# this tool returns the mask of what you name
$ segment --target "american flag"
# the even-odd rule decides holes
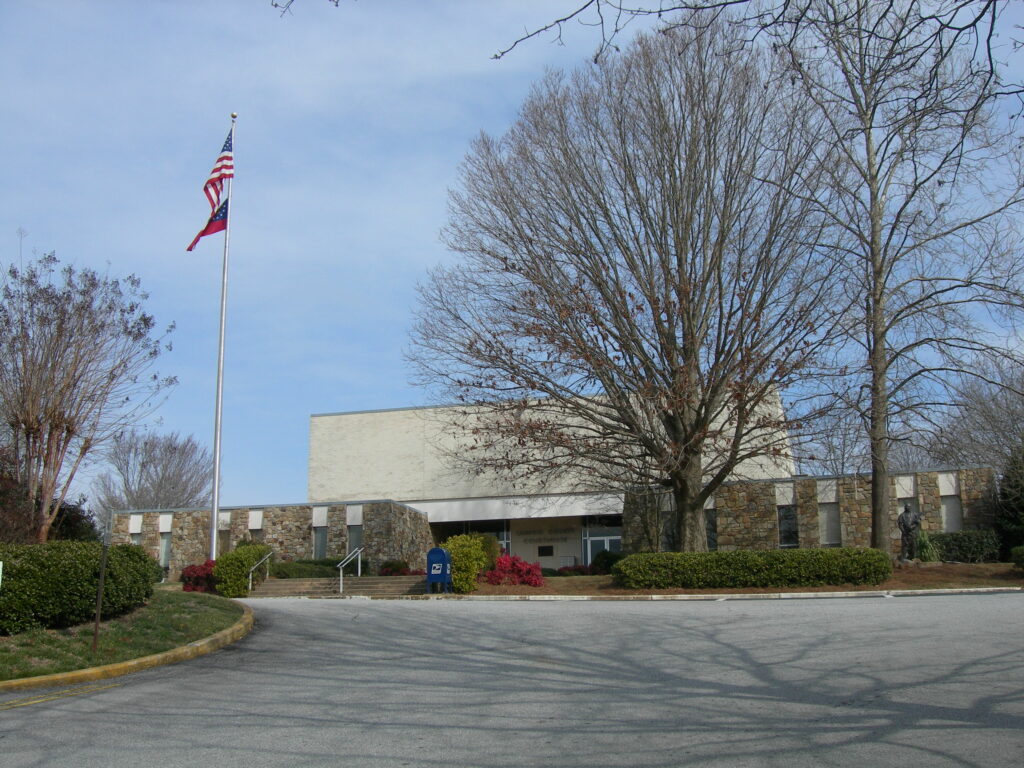
[[[221,151],[204,185],[204,192],[210,204],[212,214],[216,212],[220,202],[223,189],[224,179],[232,178],[234,174],[232,136],[232,131],[229,131]]]

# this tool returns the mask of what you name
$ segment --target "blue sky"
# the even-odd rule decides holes
[[[201,186],[237,113],[223,431],[222,505],[298,502],[305,500],[309,415],[315,413],[410,406],[428,403],[427,394],[411,386],[404,358],[417,282],[430,266],[449,258],[437,236],[446,218],[446,190],[456,183],[458,165],[477,132],[500,133],[510,124],[531,84],[549,67],[575,67],[595,51],[596,31],[579,26],[567,30],[564,47],[540,38],[498,62],[489,57],[523,31],[574,4],[549,0],[396,0],[392,2],[301,0],[283,17],[266,0],[21,0],[0,5],[0,76],[3,85],[0,204],[0,263],[17,261],[22,227],[24,258],[53,250],[62,261],[109,271],[111,277],[137,273],[150,296],[148,307],[160,324],[176,322],[172,351],[159,361],[159,373],[178,376],[179,384],[154,416],[162,430],[190,433],[212,446],[222,234],[203,239],[192,254],[184,250],[209,213]],[[88,472],[76,489],[88,493]]]

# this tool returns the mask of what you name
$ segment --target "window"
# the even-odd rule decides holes
[[[350,525],[348,528],[348,552],[352,552],[358,549],[362,546],[362,525]]]
[[[141,532],[135,533],[130,534],[131,542],[134,545],[138,546],[142,546],[142,536]]]
[[[313,559],[323,559],[327,557],[327,540],[328,528],[325,526],[313,528]]]
[[[963,514],[961,500],[958,496],[944,496],[940,499],[943,528],[943,532],[960,532],[963,528]]]
[[[715,509],[705,509],[706,527],[706,532],[708,551],[717,551],[717,514]]]
[[[591,564],[594,557],[602,551],[622,552],[622,520],[621,515],[604,515],[602,516],[587,516],[584,521],[583,532],[583,551],[585,559],[585,564]]]
[[[842,541],[839,511],[839,506],[837,502],[819,502],[818,506],[819,518],[819,534],[822,547],[842,547]]]
[[[798,523],[795,508],[791,505],[781,505],[777,507],[778,514],[779,544],[780,548],[798,548],[799,544]]]
[[[543,545],[538,547],[538,557],[554,557],[554,549],[553,545]]]
[[[171,538],[172,534],[169,532],[160,533],[159,565],[164,568],[168,568],[170,564],[171,552]]]

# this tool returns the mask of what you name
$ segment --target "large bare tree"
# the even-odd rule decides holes
[[[209,451],[191,436],[182,437],[177,433],[162,434],[129,430],[115,436],[104,455],[112,470],[99,476],[93,486],[94,502],[106,514],[118,510],[169,509],[200,506],[209,504],[212,492],[212,457]]]
[[[1019,458],[1020,451],[1024,446],[1024,367],[1007,361],[993,366],[986,366],[988,380],[972,377],[964,377],[957,391],[956,405],[937,419],[937,427],[928,437],[925,447],[933,462],[940,465],[962,466],[971,465],[991,467],[999,471]]]
[[[465,405],[466,427],[472,437],[465,454],[478,468],[517,478],[564,473],[596,488],[660,485],[670,487],[677,509],[676,543],[682,550],[706,550],[704,505],[713,491],[747,461],[776,461],[788,468],[788,429],[795,427],[795,411],[784,413],[778,398],[811,373],[839,305],[827,300],[831,225],[821,206],[827,202],[827,170],[835,160],[816,143],[820,119],[771,54],[757,49],[731,56],[738,42],[728,25],[715,23],[656,36],[640,36],[627,52],[566,75],[553,73],[534,89],[513,126],[503,138],[479,137],[462,167],[462,188],[452,193],[447,242],[462,258],[451,266],[438,268],[421,290],[422,303],[411,356],[422,382]]]
[[[154,337],[154,319],[141,308],[146,296],[133,275],[122,281],[86,269],[78,270],[67,265],[58,271],[58,261],[51,253],[22,269],[10,267],[4,282],[0,307],[0,413],[10,432],[17,483],[25,488],[34,519],[31,527],[37,540],[44,543],[81,463],[103,442],[148,411],[157,393],[172,382],[149,372],[164,346],[163,336]]]
[[[808,0],[790,30],[782,22],[770,31],[790,59],[793,73],[817,105],[825,127],[820,140],[842,151],[832,183],[838,198],[830,208],[835,224],[844,230],[841,266],[834,275],[849,299],[845,402],[852,403],[866,427],[872,474],[872,546],[889,547],[889,451],[894,439],[925,423],[955,398],[955,385],[966,371],[985,376],[984,364],[1014,353],[1011,336],[999,321],[1021,308],[1021,243],[1013,224],[1024,202],[1020,148],[1009,126],[1000,128],[992,106],[1000,91],[999,78],[965,41],[934,35],[926,19],[931,2],[876,3],[869,0]]]

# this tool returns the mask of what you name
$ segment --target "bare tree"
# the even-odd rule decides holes
[[[104,456],[113,469],[99,476],[93,487],[95,503],[105,514],[117,510],[168,509],[203,506],[210,503],[212,491],[212,457],[210,451],[198,443],[191,435],[183,438],[177,432],[163,435],[130,430],[115,436]]]
[[[677,545],[684,550],[706,550],[704,502],[745,461],[790,463],[787,432],[797,421],[782,410],[778,396],[811,372],[837,306],[826,300],[830,227],[821,209],[829,157],[813,150],[819,117],[778,69],[779,62],[763,50],[729,56],[736,43],[727,26],[714,23],[661,36],[641,36],[627,53],[579,70],[570,77],[554,73],[533,90],[513,128],[501,139],[479,137],[462,168],[462,189],[452,194],[447,241],[463,260],[435,271],[421,290],[422,303],[411,356],[422,382],[463,403],[472,443],[465,453],[479,468],[517,478],[561,473],[585,479],[592,487],[621,488],[650,484],[670,487],[677,507]]]
[[[987,368],[988,380],[964,378],[958,387],[956,404],[937,419],[937,428],[929,437],[927,448],[929,455],[936,464],[958,466],[971,465],[986,466],[1001,470],[1013,462],[1024,446],[1024,368],[1009,361]]]
[[[1024,203],[1020,154],[1010,130],[999,131],[990,109],[999,92],[998,79],[961,44],[950,44],[922,21],[930,4],[911,0],[897,5],[859,0],[816,0],[806,3],[797,27],[775,26],[771,31],[791,59],[792,72],[818,106],[826,128],[821,139],[843,153],[832,182],[839,199],[830,209],[836,225],[844,228],[843,267],[836,275],[849,299],[846,394],[867,428],[872,477],[873,547],[889,547],[889,450],[895,436],[905,435],[953,400],[955,379],[978,359],[995,360],[1008,353],[1008,335],[990,319],[1020,308],[1021,247],[1012,220]]]
[[[146,295],[133,275],[123,281],[66,266],[57,274],[58,260],[51,253],[23,270],[12,266],[3,285],[0,309],[0,412],[10,431],[18,483],[25,487],[34,517],[32,529],[37,540],[44,543],[77,471],[87,456],[111,436],[147,412],[156,394],[173,381],[148,373],[163,348],[163,338],[153,338],[154,319],[141,308]]]
[[[578,0],[567,4],[548,21],[526,30],[507,46],[494,54],[492,58],[501,59],[526,42],[550,34],[560,43],[564,28],[571,23],[595,29],[597,41],[596,59],[610,51],[618,50],[618,41],[632,22],[643,19],[657,19],[668,29],[707,17],[700,12],[731,13],[733,21],[746,27],[751,38],[779,26],[785,26],[790,32],[797,31],[814,0],[659,0],[652,2],[613,0]],[[1021,48],[1021,41],[1015,35],[1020,29],[1004,22],[1005,11],[1009,3],[1004,0],[936,0],[926,4],[890,4],[890,10],[915,14],[914,20],[928,39],[942,47],[958,47],[965,44],[976,49],[992,77],[996,76],[1000,43],[1004,52]],[[295,0],[270,0],[270,5],[285,14],[291,11]],[[1004,92],[1020,94],[1020,83],[1003,83]],[[341,0],[326,0],[337,7]]]

